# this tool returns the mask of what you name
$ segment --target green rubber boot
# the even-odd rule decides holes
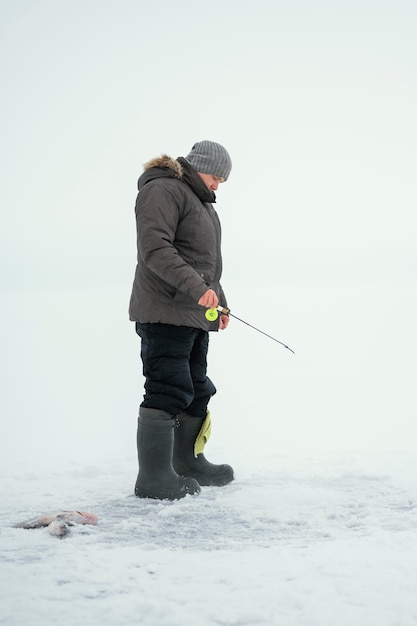
[[[182,498],[189,494],[193,495],[200,493],[200,486],[196,480],[191,477],[180,476],[174,471],[172,463],[174,439],[174,429],[175,421],[173,417],[164,411],[160,410],[141,407],[138,420],[137,442],[139,471],[135,486],[135,496],[142,498],[147,498],[175,500]]]
[[[210,413],[207,412],[207,418],[199,418],[190,416],[185,414],[181,414],[176,416],[177,425],[175,429],[174,449],[173,458],[173,466],[175,470],[179,475],[196,479],[201,486],[222,486],[231,482],[234,478],[234,473],[232,467],[226,464],[222,464],[218,465],[210,463],[204,456],[203,451],[211,431],[211,424]]]

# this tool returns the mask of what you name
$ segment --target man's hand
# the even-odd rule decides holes
[[[208,289],[203,296],[199,299],[198,304],[207,308],[208,309],[216,309],[219,304],[218,298],[216,294],[212,289]],[[219,329],[222,330],[226,329],[229,323],[230,319],[228,315],[221,314],[219,320]]]
[[[220,315],[219,324],[219,329],[222,330],[226,329],[229,323],[230,319],[228,315]]]
[[[216,309],[219,303],[218,298],[216,294],[212,289],[208,289],[203,296],[199,299],[198,304],[207,308],[208,309]]]

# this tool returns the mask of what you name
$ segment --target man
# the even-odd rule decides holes
[[[129,311],[130,319],[136,323],[136,332],[141,338],[141,355],[145,380],[145,395],[139,411],[137,438],[139,470],[134,493],[139,497],[174,500],[200,491],[200,485],[225,485],[233,480],[233,469],[228,465],[214,465],[205,458],[203,450],[211,429],[210,417],[207,406],[216,389],[206,372],[209,331],[227,328],[229,316],[223,315],[211,322],[205,311],[227,304],[220,282],[222,270],[220,221],[213,206],[219,184],[228,179],[232,165],[229,154],[222,145],[209,141],[195,143],[188,156],[175,159],[163,155],[148,162],[138,182],[136,209],[138,258]]]

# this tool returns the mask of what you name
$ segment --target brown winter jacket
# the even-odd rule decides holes
[[[220,282],[222,271],[221,244],[221,229],[218,216],[212,205],[215,200],[215,193],[208,189],[196,171],[181,157],[175,160],[164,155],[147,163],[138,183],[139,192],[136,203],[137,243],[138,257],[129,310],[130,320],[145,323],[161,323],[198,328],[206,330],[218,330],[218,322],[209,322],[205,316],[206,309],[197,304],[201,296],[211,287],[219,297],[219,305],[228,306]]]

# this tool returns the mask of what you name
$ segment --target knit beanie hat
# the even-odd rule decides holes
[[[194,144],[190,152],[185,158],[188,163],[198,172],[212,175],[227,180],[231,172],[232,164],[230,156],[226,149],[220,144],[210,141],[205,140]]]

